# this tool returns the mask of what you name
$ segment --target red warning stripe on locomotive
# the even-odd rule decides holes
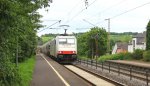
[[[58,54],[76,54],[76,51],[58,51]]]

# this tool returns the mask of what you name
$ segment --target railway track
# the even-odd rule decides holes
[[[117,62],[109,61],[103,63],[99,63],[94,61],[82,60],[78,60],[78,61],[75,65],[84,69],[94,73],[98,75],[102,75],[110,79],[112,79],[116,81],[125,84],[123,85],[132,86],[150,86],[150,69],[149,65],[147,66],[142,66],[134,64],[133,65],[131,64],[123,63],[125,64]]]
[[[69,65],[62,65],[70,71],[77,75],[83,79],[87,82],[94,86],[96,85],[100,86],[104,86],[102,85],[98,85],[100,84],[93,82],[87,79],[90,77],[87,78],[82,76],[83,74],[87,72],[90,74],[95,76],[105,81],[101,81],[102,82],[108,83],[112,85],[104,85],[107,86],[115,86],[113,85],[120,86],[125,86],[123,85],[130,86],[150,86],[150,82],[148,81],[150,81],[149,72],[145,70],[147,70],[150,68],[141,67],[135,66],[137,65],[122,64],[111,62],[100,63],[93,61],[89,61],[81,60],[83,61],[79,60],[81,61],[76,60],[78,61],[76,62],[68,67],[67,66]],[[80,75],[80,71],[77,71],[77,72],[73,69],[79,69],[84,71],[85,72],[81,74]],[[100,80],[97,80],[98,83]],[[61,72],[63,73],[62,70]],[[58,69],[60,69],[59,67]]]
[[[80,67],[76,65],[64,65],[64,67],[65,67],[69,70],[77,75],[85,80],[90,83],[94,86],[124,86],[124,84],[120,83],[108,78],[101,76],[86,69]]]

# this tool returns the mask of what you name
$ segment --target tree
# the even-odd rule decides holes
[[[102,28],[94,27],[93,29],[92,27],[90,31],[83,34],[79,35],[77,39],[78,39],[78,54],[81,55],[88,56],[90,58],[92,57],[92,53],[94,57],[96,54],[96,49],[97,51],[98,56],[103,55],[106,53],[107,45],[107,35],[106,31]]]
[[[146,38],[146,50],[150,50],[150,20],[147,25]]]
[[[39,24],[40,20],[38,19],[42,16],[37,12],[36,11],[40,8],[49,6],[49,3],[47,3],[51,0],[0,0],[0,85],[5,86],[16,86],[15,84],[21,81],[20,80],[18,73],[17,67],[15,66],[16,50],[16,49],[20,50],[18,54],[21,60],[22,61],[29,57],[33,54],[34,50],[36,47],[36,31],[41,25]]]
[[[84,56],[87,55],[87,50],[89,49],[88,46],[87,41],[88,37],[88,33],[85,33],[81,35],[79,34],[78,33],[77,39],[78,45],[77,43],[78,49],[77,47],[78,53],[80,56]]]
[[[95,28],[91,28],[91,31],[89,31],[88,36],[88,42],[89,50],[91,53],[90,55],[89,53],[90,58],[92,54],[92,50],[93,52],[95,57],[96,54],[98,54],[98,56],[104,55],[106,53],[107,47],[107,40],[108,42],[107,37],[107,33],[105,29],[97,27],[93,27]]]

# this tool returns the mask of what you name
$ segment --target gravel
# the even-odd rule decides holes
[[[78,66],[79,67],[83,68],[97,74],[101,76],[106,77],[117,82],[124,84],[126,86],[147,86],[147,85],[146,82],[135,78],[134,79],[133,77],[131,81],[129,76],[121,75],[123,74],[118,75],[118,73],[110,71],[110,74],[108,70],[103,69],[103,72],[101,68],[97,68],[96,70],[96,67],[89,65],[87,67],[87,64],[82,64],[84,63],[80,64],[76,63],[74,65]],[[149,85],[148,86],[150,86],[150,82]]]

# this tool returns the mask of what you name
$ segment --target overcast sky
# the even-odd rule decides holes
[[[64,28],[68,28],[67,32],[70,33],[75,32],[73,33],[81,32],[85,32],[90,30],[88,28],[94,27],[94,25],[97,26],[105,28],[107,31],[108,25],[108,21],[104,20],[110,18],[110,31],[113,32],[141,32],[145,31],[146,26],[150,18],[150,1],[148,0],[86,0],[88,1],[88,5],[87,9],[84,8],[86,8],[85,4],[85,0],[53,0],[53,2],[49,8],[44,9],[44,8],[37,11],[43,16],[41,19],[43,21],[42,24],[46,26],[45,27],[40,29],[39,31],[49,26],[52,28],[56,28],[54,29],[47,29],[40,32],[38,32],[38,36],[41,36],[42,34],[49,33],[64,33]],[[136,7],[143,5],[144,3],[145,5],[134,10],[130,11],[128,10],[130,10]],[[61,25],[69,25],[69,27],[58,27]],[[130,12],[128,12],[120,16],[116,16],[118,15],[127,11],[128,11]],[[61,21],[62,22],[56,24],[60,19]],[[53,23],[56,23],[55,25],[51,26]],[[45,10],[49,9],[48,10],[48,11]]]

